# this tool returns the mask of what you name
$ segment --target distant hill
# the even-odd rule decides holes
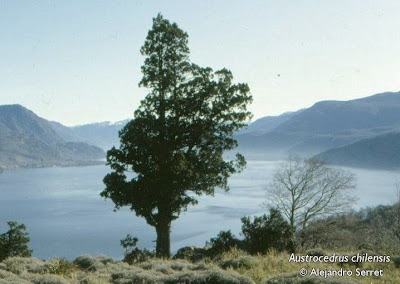
[[[86,139],[80,136],[76,133],[73,131],[72,127],[68,127],[58,122],[52,121],[48,121],[48,122],[57,135],[67,142],[87,142]],[[90,144],[93,145],[95,144]]]
[[[118,132],[128,123],[130,119],[127,119],[113,123],[108,121],[106,122],[95,123],[77,126],[71,127],[71,129],[75,135],[84,138],[87,143],[100,147],[104,150],[109,150],[114,146],[119,147],[119,137]]]
[[[400,126],[400,92],[395,93],[384,93],[364,98],[347,101],[325,101],[319,102],[297,114],[287,121],[277,126],[275,130],[279,132],[296,132],[319,133],[333,133],[345,130],[356,129],[367,129],[391,126]]]
[[[324,101],[316,103],[311,107],[293,112],[288,112],[281,115],[263,117],[253,122],[246,128],[235,134],[235,138],[239,141],[239,151],[250,159],[279,159],[286,158],[288,154],[292,153],[310,157],[328,150],[346,146],[361,140],[400,131],[400,92],[387,92],[363,98],[346,101]],[[115,123],[107,122],[95,123],[71,127],[67,127],[55,122],[49,122],[58,136],[69,142],[83,142],[101,147],[105,151],[114,146],[119,146],[118,132],[130,119]]]
[[[293,112],[286,112],[280,115],[276,116],[269,116],[263,117],[251,123],[244,129],[240,131],[240,134],[248,133],[252,133],[263,134],[267,132],[269,132],[273,130],[284,122],[285,122],[295,115],[304,110],[303,109]]]
[[[390,133],[382,135],[367,139],[364,139],[349,145],[342,147],[329,150],[315,156],[315,158],[325,160],[329,163],[354,167],[379,168],[388,168],[386,169],[400,168],[400,133]]]
[[[263,119],[265,123],[271,122],[270,127],[263,125],[263,129],[272,129],[264,132],[256,130],[236,134],[241,149],[249,156],[265,154],[281,153],[280,158],[286,157],[288,153],[294,153],[306,156],[312,156],[328,149],[345,146],[360,140],[392,132],[400,131],[400,93],[387,92],[360,99],[345,101],[326,101],[318,102],[311,107],[294,113],[287,119],[283,116],[273,120]]]
[[[80,142],[67,142],[60,136],[56,132],[47,120],[39,117],[31,111],[20,105],[2,105],[0,108],[0,167],[7,168],[32,167],[67,166],[78,165],[84,165],[98,163],[98,159],[106,157],[104,151],[97,147]]]
[[[63,125],[57,122],[49,121],[50,125],[56,133],[66,141],[71,142],[82,142],[99,147],[106,151],[110,149],[114,146],[119,147],[119,137],[118,133],[125,125],[130,119],[118,121],[113,123],[108,121],[88,124],[81,125],[69,127]]]

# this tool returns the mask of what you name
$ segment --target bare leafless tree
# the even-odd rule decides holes
[[[330,167],[325,162],[313,159],[302,159],[298,157],[292,156],[285,161],[279,164],[274,173],[271,183],[267,186],[268,198],[267,205],[276,207],[286,216],[291,226],[295,229],[300,228],[304,229],[309,221],[324,216],[344,212],[350,208],[357,199],[351,194],[351,190],[356,187],[354,174],[337,167]]]

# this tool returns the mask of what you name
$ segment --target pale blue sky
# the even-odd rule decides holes
[[[268,1],[120,1],[116,0],[104,1],[34,1],[0,0],[0,104],[20,103],[44,118],[70,125],[109,120],[114,121],[129,117],[147,92],[137,87],[141,77],[140,68],[144,59],[139,52],[154,17],[159,12],[188,32],[192,62],[217,69],[225,67],[231,70],[236,81],[249,83],[254,99],[251,109],[257,118],[307,107],[320,100],[345,100],[368,96],[379,92],[400,90],[400,1],[337,0],[325,1],[282,0]]]

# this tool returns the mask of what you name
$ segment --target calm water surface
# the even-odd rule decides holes
[[[12,220],[24,223],[28,228],[31,239],[30,246],[34,251],[34,257],[49,259],[53,257],[66,257],[71,259],[84,254],[96,255],[103,254],[120,259],[123,253],[119,241],[129,233],[139,238],[139,247],[155,248],[155,229],[147,225],[145,221],[126,209],[113,212],[113,201],[103,199],[98,195],[104,188],[102,180],[109,170],[106,166],[30,169],[3,172],[0,176],[0,231],[4,232],[6,228],[5,222]],[[179,219],[173,223],[172,234],[172,251],[187,245],[204,245],[205,241],[217,235],[219,231],[231,229],[237,235],[241,226],[240,218],[245,215],[262,214],[267,210],[261,206],[265,199],[265,187],[268,183],[277,162],[265,161],[248,161],[247,170],[230,178],[231,191],[226,193],[218,189],[214,197],[205,196],[199,197],[199,204],[183,213]],[[395,182],[400,178],[400,172],[357,169],[348,169],[356,174],[358,187],[355,192],[359,199],[354,208],[393,203],[395,196]]]

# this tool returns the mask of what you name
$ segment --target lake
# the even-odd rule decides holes
[[[98,194],[105,188],[101,180],[110,170],[104,166],[85,167],[26,169],[3,172],[0,176],[0,231],[4,232],[6,228],[6,221],[15,221],[23,223],[27,226],[31,240],[29,246],[34,251],[33,256],[43,259],[50,259],[54,257],[66,257],[71,260],[82,254],[98,255],[103,254],[118,259],[122,259],[123,251],[120,242],[128,233],[139,238],[139,247],[154,248],[156,235],[153,227],[148,226],[144,220],[125,208],[114,213],[112,201],[102,199]],[[268,211],[261,206],[265,199],[265,187],[270,179],[277,162],[267,161],[248,161],[247,169],[242,173],[232,176],[230,180],[231,191],[226,193],[217,189],[215,196],[200,196],[198,205],[181,214],[180,218],[172,224],[171,243],[172,252],[186,245],[204,245],[206,240],[216,236],[220,231],[230,229],[237,235],[241,228],[241,217],[247,215],[257,215]],[[388,171],[357,169],[348,169],[356,174],[358,186],[354,193],[360,198],[354,208],[394,203],[396,194],[395,183],[400,177],[400,171]]]

